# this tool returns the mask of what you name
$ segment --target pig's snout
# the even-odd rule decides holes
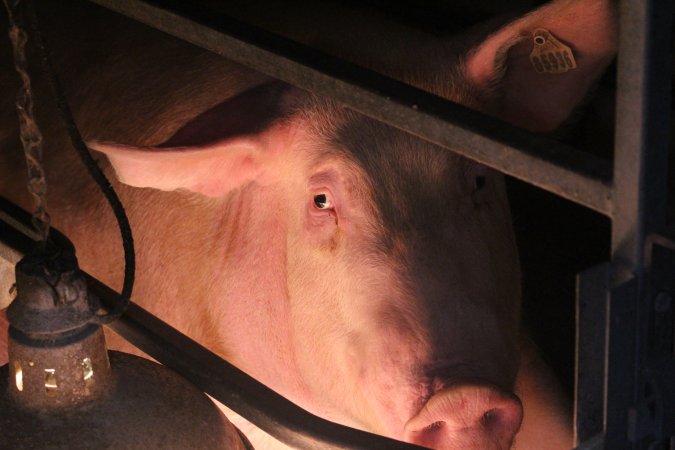
[[[472,382],[473,383],[456,384],[438,391],[430,398],[417,415],[405,425],[405,441],[437,449],[459,449],[508,450],[511,446],[515,436],[521,425],[523,414],[522,406],[518,397],[492,385]]]

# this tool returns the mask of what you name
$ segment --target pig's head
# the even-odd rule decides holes
[[[227,348],[215,348],[249,373],[312,412],[338,422],[420,444],[444,448],[509,448],[522,420],[522,405],[512,392],[519,364],[519,269],[502,177],[498,173],[323,99],[277,82],[257,87],[195,117],[164,143],[152,149],[94,142],[91,147],[107,154],[122,183],[165,190],[186,189],[220,199],[213,204],[224,209],[223,225],[231,227],[212,246],[223,246],[221,269],[240,280],[209,291],[225,295],[229,304],[210,307]],[[614,31],[607,1],[567,2],[554,4],[504,27],[458,61],[457,76],[424,87],[536,131],[554,130],[567,116],[612,56]],[[545,28],[573,49],[578,68],[563,74],[538,74],[529,61],[534,29]]]

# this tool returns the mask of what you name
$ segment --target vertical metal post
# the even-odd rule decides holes
[[[625,279],[632,275],[639,275],[642,269],[644,240],[647,234],[663,227],[665,218],[665,196],[666,188],[670,106],[670,25],[672,18],[672,0],[620,0],[620,35],[617,80],[617,109],[615,143],[613,204],[612,213],[612,258],[616,276]]]
[[[617,82],[617,107],[611,217],[612,221],[612,246],[611,279],[605,290],[601,290],[602,266],[586,272],[579,277],[577,335],[578,341],[575,437],[579,449],[634,449],[653,448],[656,426],[644,399],[652,394],[645,391],[645,372],[652,301],[645,258],[646,242],[650,234],[662,230],[665,224],[668,149],[670,126],[670,68],[672,0],[621,0],[619,4],[619,48]],[[604,335],[605,344],[602,349],[597,345],[593,347],[598,353],[594,359],[589,351],[587,337]],[[601,423],[593,415],[599,412],[599,402],[604,410]]]
[[[668,141],[670,123],[670,31],[672,16],[672,0],[620,0],[620,33],[617,84],[617,110],[615,139],[612,240],[613,289],[609,298],[606,342],[605,429],[605,449],[633,449],[646,448],[642,440],[646,435],[634,406],[641,402],[642,380],[641,367],[645,360],[645,328],[650,302],[645,294],[645,240],[648,234],[661,229],[665,224]]]
[[[605,383],[604,384],[605,362],[604,358],[607,320],[607,307],[610,289],[609,278],[611,268],[609,263],[604,263],[582,272],[577,278],[576,341],[574,423],[574,441],[576,445],[586,444],[584,449],[600,449],[604,440],[595,438],[602,435],[604,428],[603,416]]]

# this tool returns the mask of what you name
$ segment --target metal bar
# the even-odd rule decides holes
[[[279,36],[200,7],[191,2],[136,0],[90,0],[96,3],[266,74],[321,95],[331,97],[364,114],[491,167],[607,215],[611,214],[610,166],[607,162],[550,139],[535,135],[501,121],[373,72],[350,64]]]
[[[605,354],[605,341],[611,270],[609,263],[604,263],[585,271],[577,276],[576,335],[576,354],[574,420],[574,441],[576,446],[592,446],[591,440],[598,435],[603,435],[604,428],[603,419],[605,381],[605,359],[599,356]]]
[[[620,32],[617,83],[617,107],[613,185],[612,226],[612,262],[614,286],[623,285],[611,291],[606,349],[607,366],[604,417],[607,449],[642,449],[650,445],[650,438],[644,431],[650,428],[640,407],[646,395],[644,387],[647,356],[646,338],[648,333],[651,302],[646,287],[645,244],[647,235],[662,228],[665,223],[668,154],[670,119],[670,47],[672,12],[672,0],[621,0],[619,26]]]
[[[616,121],[613,199],[612,256],[614,263],[623,265],[626,271],[633,273],[640,271],[643,263],[645,237],[650,233],[661,229],[665,224],[667,182],[667,169],[670,122],[670,49],[672,10],[672,0],[621,0],[620,5],[620,34],[617,79],[617,112]]]
[[[629,411],[634,404],[634,393],[637,383],[635,362],[636,356],[635,349],[638,338],[637,334],[636,317],[638,317],[638,308],[636,300],[640,292],[636,278],[610,291],[610,299],[607,313],[606,332],[606,349],[603,353],[607,355],[605,364],[606,370],[604,378],[605,386],[604,414],[603,421],[605,432],[605,448],[614,450],[633,449],[632,443],[628,439]]]
[[[108,326],[117,333],[156,360],[179,373],[193,384],[277,439],[293,448],[304,449],[353,449],[368,450],[382,448],[397,450],[411,450],[424,448],[330,422],[320,418],[304,410],[265,386],[218,356],[136,305],[132,303],[121,319]],[[0,242],[17,252],[24,254],[32,250],[36,241],[31,237],[30,215],[0,196]],[[112,308],[121,301],[119,294],[97,280],[85,273],[90,288],[108,308]],[[49,231],[56,236],[62,235],[53,228]]]
[[[650,434],[658,442],[675,436],[675,303],[673,299],[675,295],[675,227],[656,235],[650,235],[647,240],[647,255],[645,263],[649,271],[647,295],[644,302],[649,304],[649,314],[645,314],[646,330],[642,348],[643,357],[641,361],[643,365],[642,372],[645,389],[643,389],[641,401],[635,408],[636,413],[641,412],[648,420],[645,432],[636,428],[635,433]]]

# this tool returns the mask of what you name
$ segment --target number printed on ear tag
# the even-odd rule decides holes
[[[530,56],[530,60],[535,69],[539,73],[551,73],[556,74],[566,72],[577,67],[575,59],[571,49],[557,40],[547,29],[539,28],[534,31],[533,36],[534,46]]]

